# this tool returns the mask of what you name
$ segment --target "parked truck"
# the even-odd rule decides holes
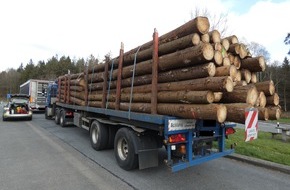
[[[54,81],[44,80],[35,79],[31,79],[20,85],[20,94],[26,94],[30,96],[30,109],[34,112],[41,111],[45,111],[45,107],[46,101],[45,99],[46,95],[47,85]]]
[[[251,140],[257,138],[258,120],[258,108],[259,110],[259,119],[267,119],[267,109],[263,108],[262,101],[258,100],[258,91],[254,80],[250,85],[240,83],[242,70],[241,62],[237,65],[222,65],[223,56],[235,55],[237,60],[258,65],[264,65],[263,58],[255,59],[243,54],[239,55],[230,48],[221,47],[221,51],[216,49],[220,43],[214,43],[212,35],[209,31],[209,20],[205,17],[198,17],[159,37],[158,32],[154,29],[153,40],[126,52],[122,43],[119,56],[112,59],[107,58],[104,62],[85,68],[83,72],[59,76],[55,82],[49,86],[46,110],[46,118],[53,118],[56,124],[61,126],[74,125],[89,131],[91,146],[98,151],[113,147],[116,160],[119,166],[127,171],[137,167],[141,169],[158,166],[159,160],[159,155],[163,156],[164,162],[175,172],[199,164],[228,155],[234,152],[234,145],[225,146],[227,136],[234,133],[235,123],[246,123],[247,139]],[[258,66],[255,70],[243,65],[254,73],[262,71],[264,67]],[[220,42],[220,37],[218,32],[215,41]],[[209,40],[200,40],[207,35]],[[267,85],[261,91],[267,91]],[[166,154],[159,154],[162,149]],[[49,93],[58,91],[53,95]],[[234,43],[232,47],[237,47]]]
[[[74,125],[89,131],[91,146],[97,151],[113,148],[116,160],[119,166],[126,170],[131,170],[137,168],[142,169],[159,166],[159,155],[163,147],[166,152],[164,159],[165,164],[170,167],[173,172],[179,171],[186,168],[228,155],[234,152],[233,144],[228,150],[225,145],[226,139],[229,135],[234,133],[235,123],[220,123],[216,120],[186,119],[164,115],[142,113],[104,108],[98,108],[86,105],[84,106],[72,103],[68,100],[70,95],[66,95],[67,99],[67,103],[60,100],[61,92],[68,86],[60,80],[56,83],[52,83],[48,85],[45,117],[48,119],[54,119],[55,123],[63,127],[70,125]],[[68,74],[65,78],[69,80],[70,76]]]

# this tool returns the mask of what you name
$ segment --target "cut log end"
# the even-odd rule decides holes
[[[260,66],[262,71],[265,71],[266,67],[265,61],[263,56],[261,56],[258,58],[259,64]]]
[[[203,48],[203,55],[205,59],[209,61],[213,59],[214,55],[214,50],[211,44],[208,43],[204,43]]]
[[[215,64],[219,66],[223,64],[223,58],[221,52],[216,50],[215,52],[214,50],[214,62],[217,63]]]
[[[217,108],[217,121],[221,123],[222,123],[226,120],[227,116],[227,110],[226,106],[222,105],[218,105]]]
[[[199,45],[201,41],[200,36],[198,33],[194,33],[192,37],[192,43],[194,46]]]
[[[232,92],[234,88],[233,79],[232,81],[231,77],[227,77],[227,79],[225,81],[226,85],[225,83],[225,88],[227,92]]]
[[[210,26],[209,21],[207,17],[196,17],[197,27],[198,31],[202,34],[204,34],[208,33],[209,29]]]
[[[211,77],[215,76],[216,70],[216,65],[215,67],[214,63],[210,62],[207,67],[207,69],[209,76],[213,76]]]

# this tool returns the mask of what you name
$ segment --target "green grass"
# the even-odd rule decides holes
[[[280,118],[278,121],[278,122],[283,123],[290,124],[290,118]]]
[[[286,142],[281,141],[281,135],[276,135],[274,139],[272,138],[272,134],[268,132],[264,132],[260,131],[258,133],[258,139],[248,142],[244,142],[244,130],[242,129],[236,129],[236,133],[232,135],[231,134],[227,140],[226,139],[227,149],[232,144],[236,143],[237,145],[235,148],[235,153],[243,155],[253,157],[269,161],[290,166],[290,141]]]

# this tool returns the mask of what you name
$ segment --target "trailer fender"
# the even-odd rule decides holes
[[[158,154],[159,144],[157,138],[154,136],[145,135],[141,135],[136,133],[131,133],[131,135],[135,137],[131,138],[133,139],[133,142],[135,153],[138,154],[139,168],[139,169],[143,169],[147,168],[154,167],[158,166]]]

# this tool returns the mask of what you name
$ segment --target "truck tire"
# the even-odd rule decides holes
[[[55,115],[55,122],[58,126],[60,123],[60,111],[61,110],[57,109]]]
[[[119,166],[125,170],[132,170],[138,167],[138,156],[135,152],[133,141],[134,141],[135,135],[133,131],[127,128],[122,128],[118,130],[115,137],[114,145],[114,149],[115,157]]]
[[[108,127],[104,125],[97,121],[93,121],[90,128],[90,137],[91,145],[94,149],[98,151],[107,148],[109,134],[108,136]]]
[[[48,114],[47,108],[48,109],[46,106],[45,111],[45,119],[47,119],[47,120],[51,118],[49,117]]]
[[[65,127],[66,125],[66,111],[65,110],[61,110],[60,113],[59,123],[61,127]]]

